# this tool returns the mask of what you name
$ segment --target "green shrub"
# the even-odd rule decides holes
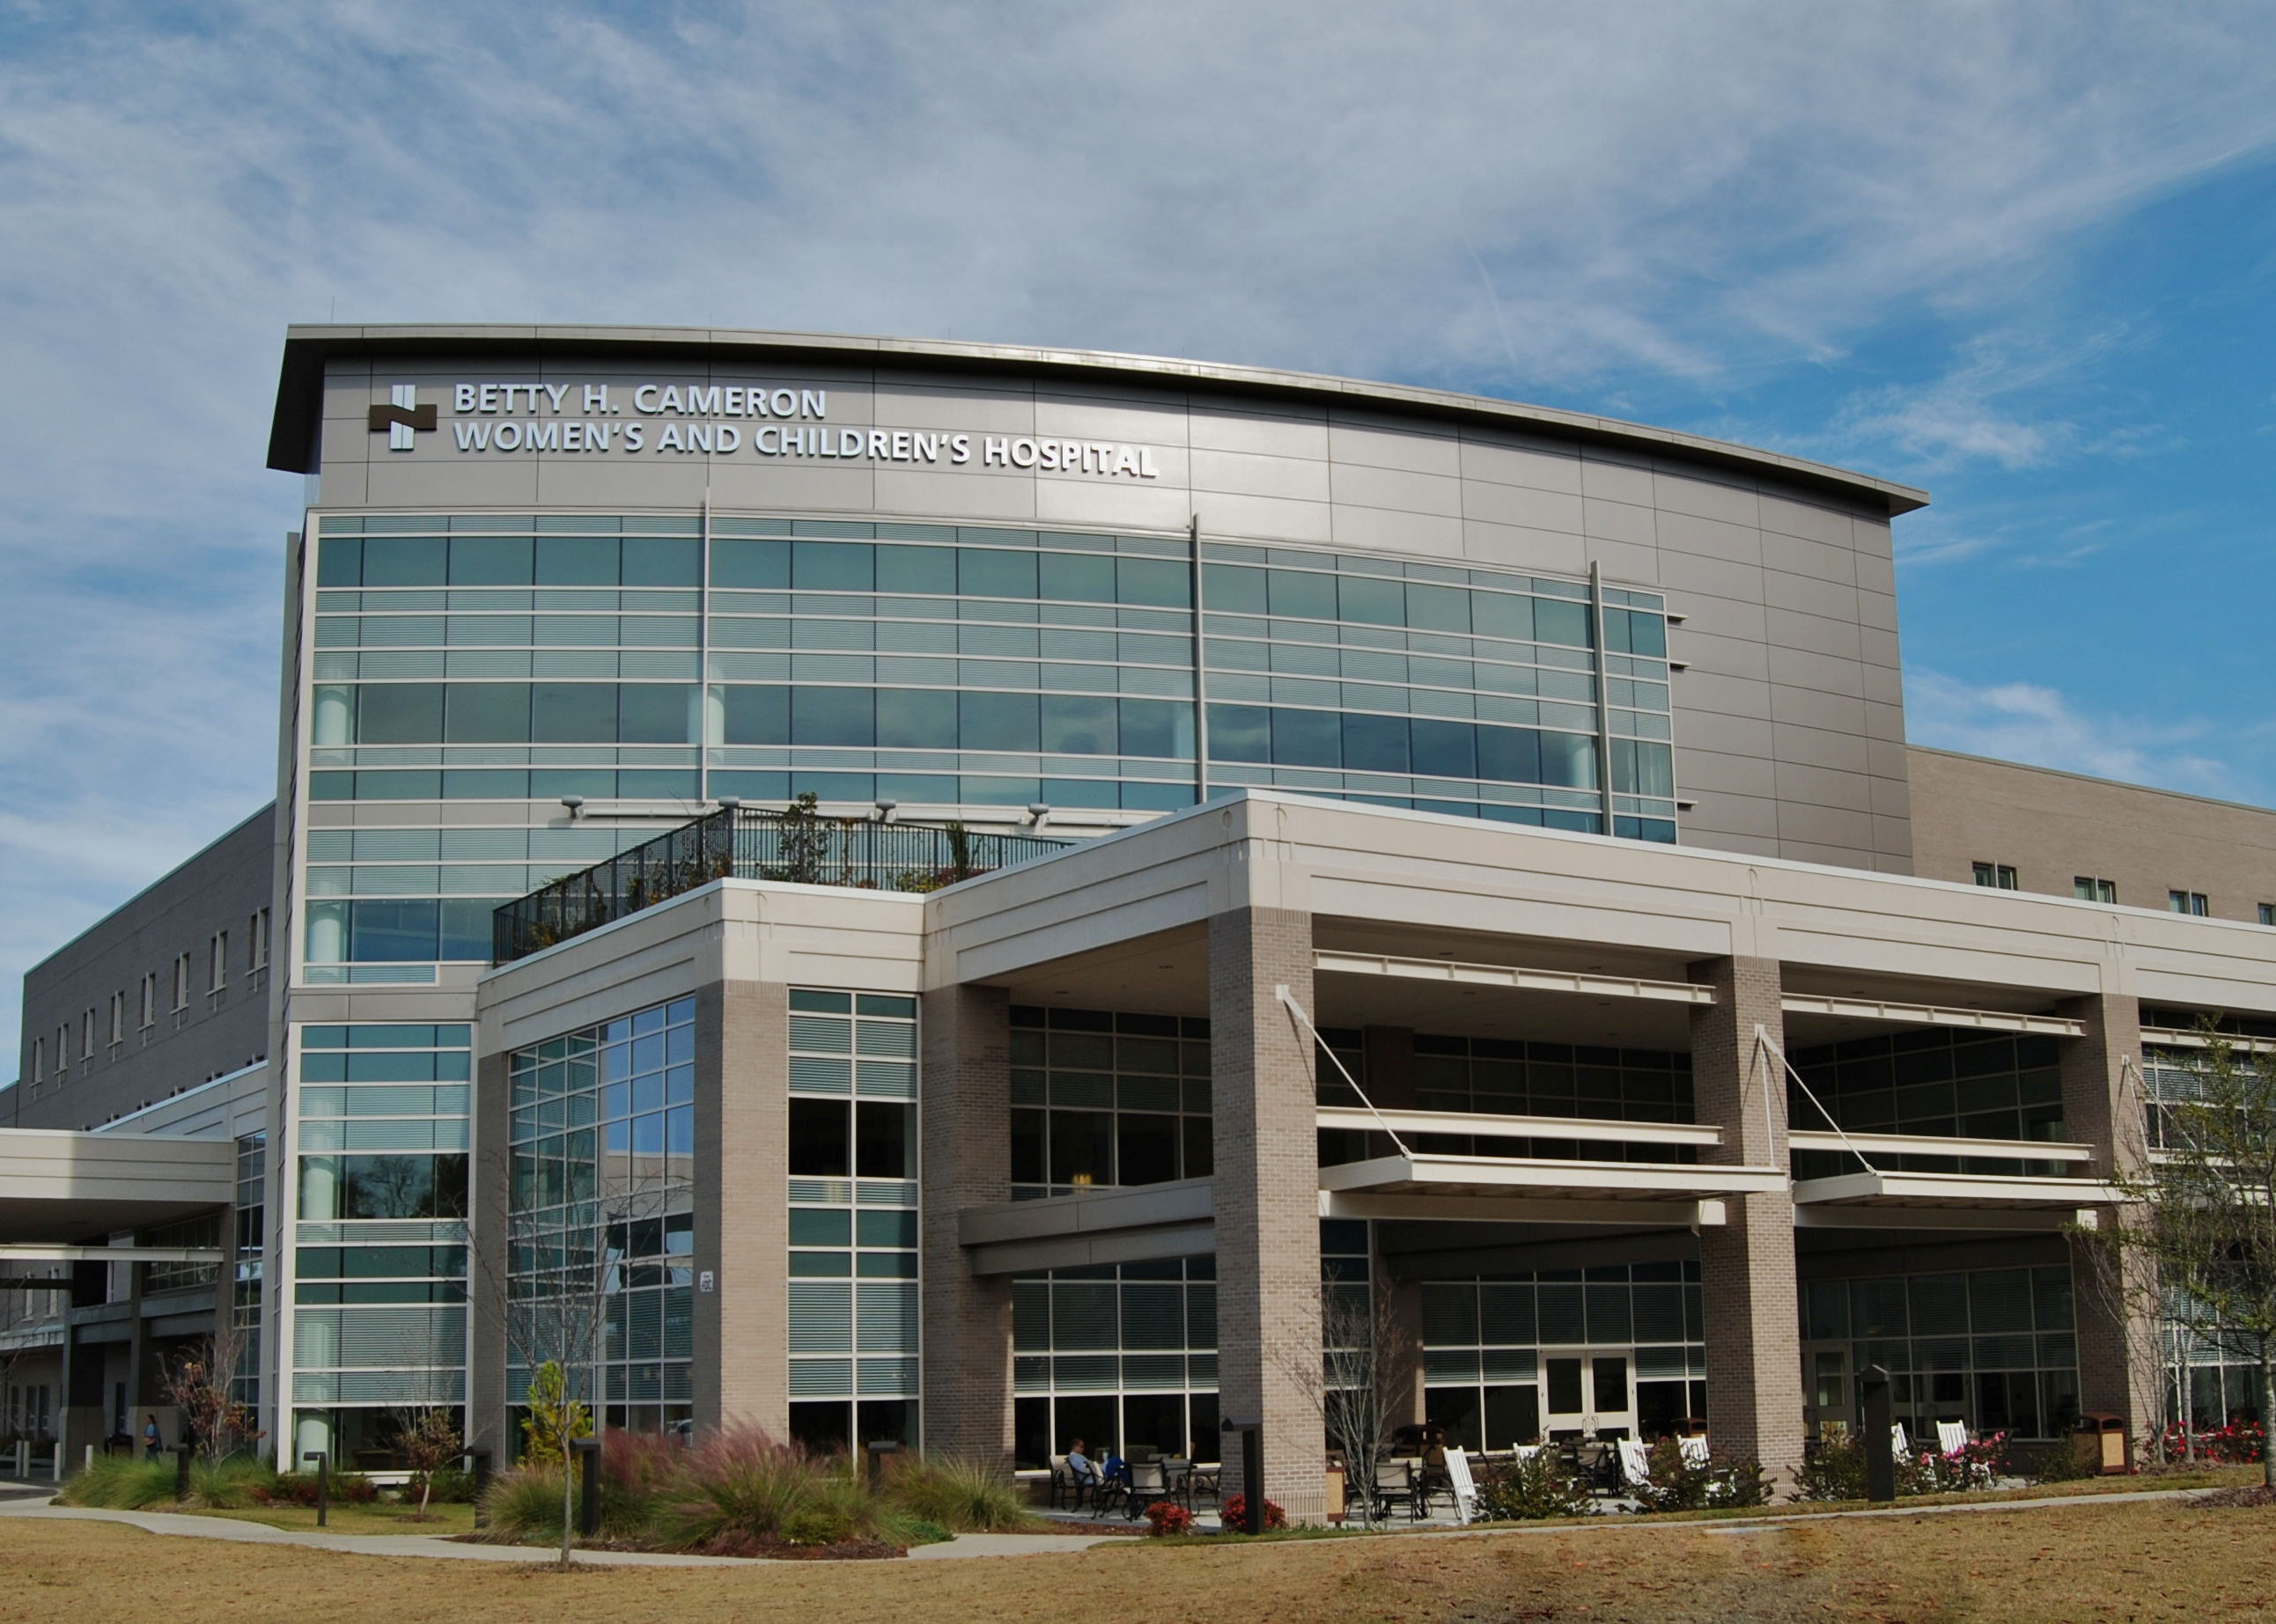
[[[314,1473],[275,1474],[264,1486],[266,1503],[314,1507],[318,1503],[318,1480]],[[376,1485],[364,1474],[351,1470],[330,1472],[326,1492],[330,1504],[368,1504],[377,1499]]]
[[[1529,1457],[1494,1466],[1477,1479],[1479,1515],[1488,1520],[1529,1520],[1586,1515],[1594,1512],[1594,1501],[1585,1484],[1564,1463],[1553,1448],[1544,1447]]]
[[[884,1499],[893,1510],[958,1532],[1001,1531],[1028,1527],[1036,1521],[1024,1507],[1020,1494],[1009,1476],[997,1465],[951,1454],[896,1460],[884,1484]]]
[[[655,1524],[657,1542],[668,1549],[717,1554],[748,1554],[778,1545],[839,1545],[879,1539],[885,1532],[878,1502],[846,1458],[820,1459],[795,1446],[776,1443],[755,1428],[740,1427],[717,1433],[686,1455],[669,1492],[657,1506]]]
[[[948,1529],[927,1520],[898,1513],[887,1512],[880,1526],[886,1542],[903,1546],[949,1542],[954,1539],[955,1534]]]
[[[1798,1475],[1792,1499],[1812,1502],[1863,1501],[1868,1499],[1864,1448],[1861,1438],[1852,1434],[1823,1440],[1809,1454]],[[1894,1488],[1899,1498],[1931,1492],[1936,1486],[1921,1456],[1900,1452],[1893,1456]]]
[[[2026,1475],[2032,1484],[2052,1484],[2083,1480],[2101,1475],[2099,1439],[2095,1434],[2075,1434],[2051,1446],[2029,1464]]]

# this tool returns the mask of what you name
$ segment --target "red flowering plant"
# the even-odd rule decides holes
[[[1194,1516],[1190,1510],[1174,1501],[1160,1500],[1147,1506],[1145,1512],[1151,1537],[1190,1534],[1194,1522]]]
[[[2194,1438],[2195,1459],[2228,1464],[2248,1464],[2260,1462],[2265,1446],[2265,1430],[2259,1423],[2245,1420],[2233,1420],[2220,1428],[2196,1428]],[[2179,1423],[2168,1426],[2164,1439],[2165,1458],[2171,1462],[2190,1458],[2189,1442]]]
[[[1248,1507],[1246,1495],[1235,1494],[1225,1500],[1222,1509],[1222,1525],[1226,1531],[1246,1530]],[[1287,1528],[1288,1524],[1284,1507],[1268,1499],[1263,1501],[1263,1528],[1267,1530]]]
[[[1961,1492],[1990,1487],[2004,1468],[2008,1434],[2004,1430],[1947,1453],[1923,1452],[1919,1459],[1927,1482],[1923,1492]]]

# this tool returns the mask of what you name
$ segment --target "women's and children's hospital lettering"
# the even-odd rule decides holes
[[[1159,478],[1156,447],[1059,438],[840,427],[829,424],[827,390],[757,384],[460,383],[449,391],[450,416],[439,422],[434,407],[419,404],[413,386],[395,386],[392,405],[370,408],[371,428],[390,430],[391,449],[412,449],[414,430],[436,430],[457,454],[690,454],[1005,468],[1149,480]]]

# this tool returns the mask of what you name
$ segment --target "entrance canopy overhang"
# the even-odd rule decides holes
[[[231,1205],[236,1195],[236,1146],[232,1140],[106,1134],[66,1130],[20,1129],[0,1130],[0,1243],[64,1244],[102,1240],[111,1234],[163,1224]]]
[[[1723,1223],[1725,1197],[1784,1191],[1788,1182],[1785,1170],[1770,1167],[1499,1158],[1408,1152],[1321,1167],[1321,1213],[1329,1217],[1637,1225],[1657,1221],[1685,1227]]]

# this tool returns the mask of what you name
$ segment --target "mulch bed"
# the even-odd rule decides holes
[[[2263,1484],[2212,1491],[2195,1496],[2189,1503],[2198,1506],[2217,1508],[2257,1508],[2276,1507],[2276,1490]]]

